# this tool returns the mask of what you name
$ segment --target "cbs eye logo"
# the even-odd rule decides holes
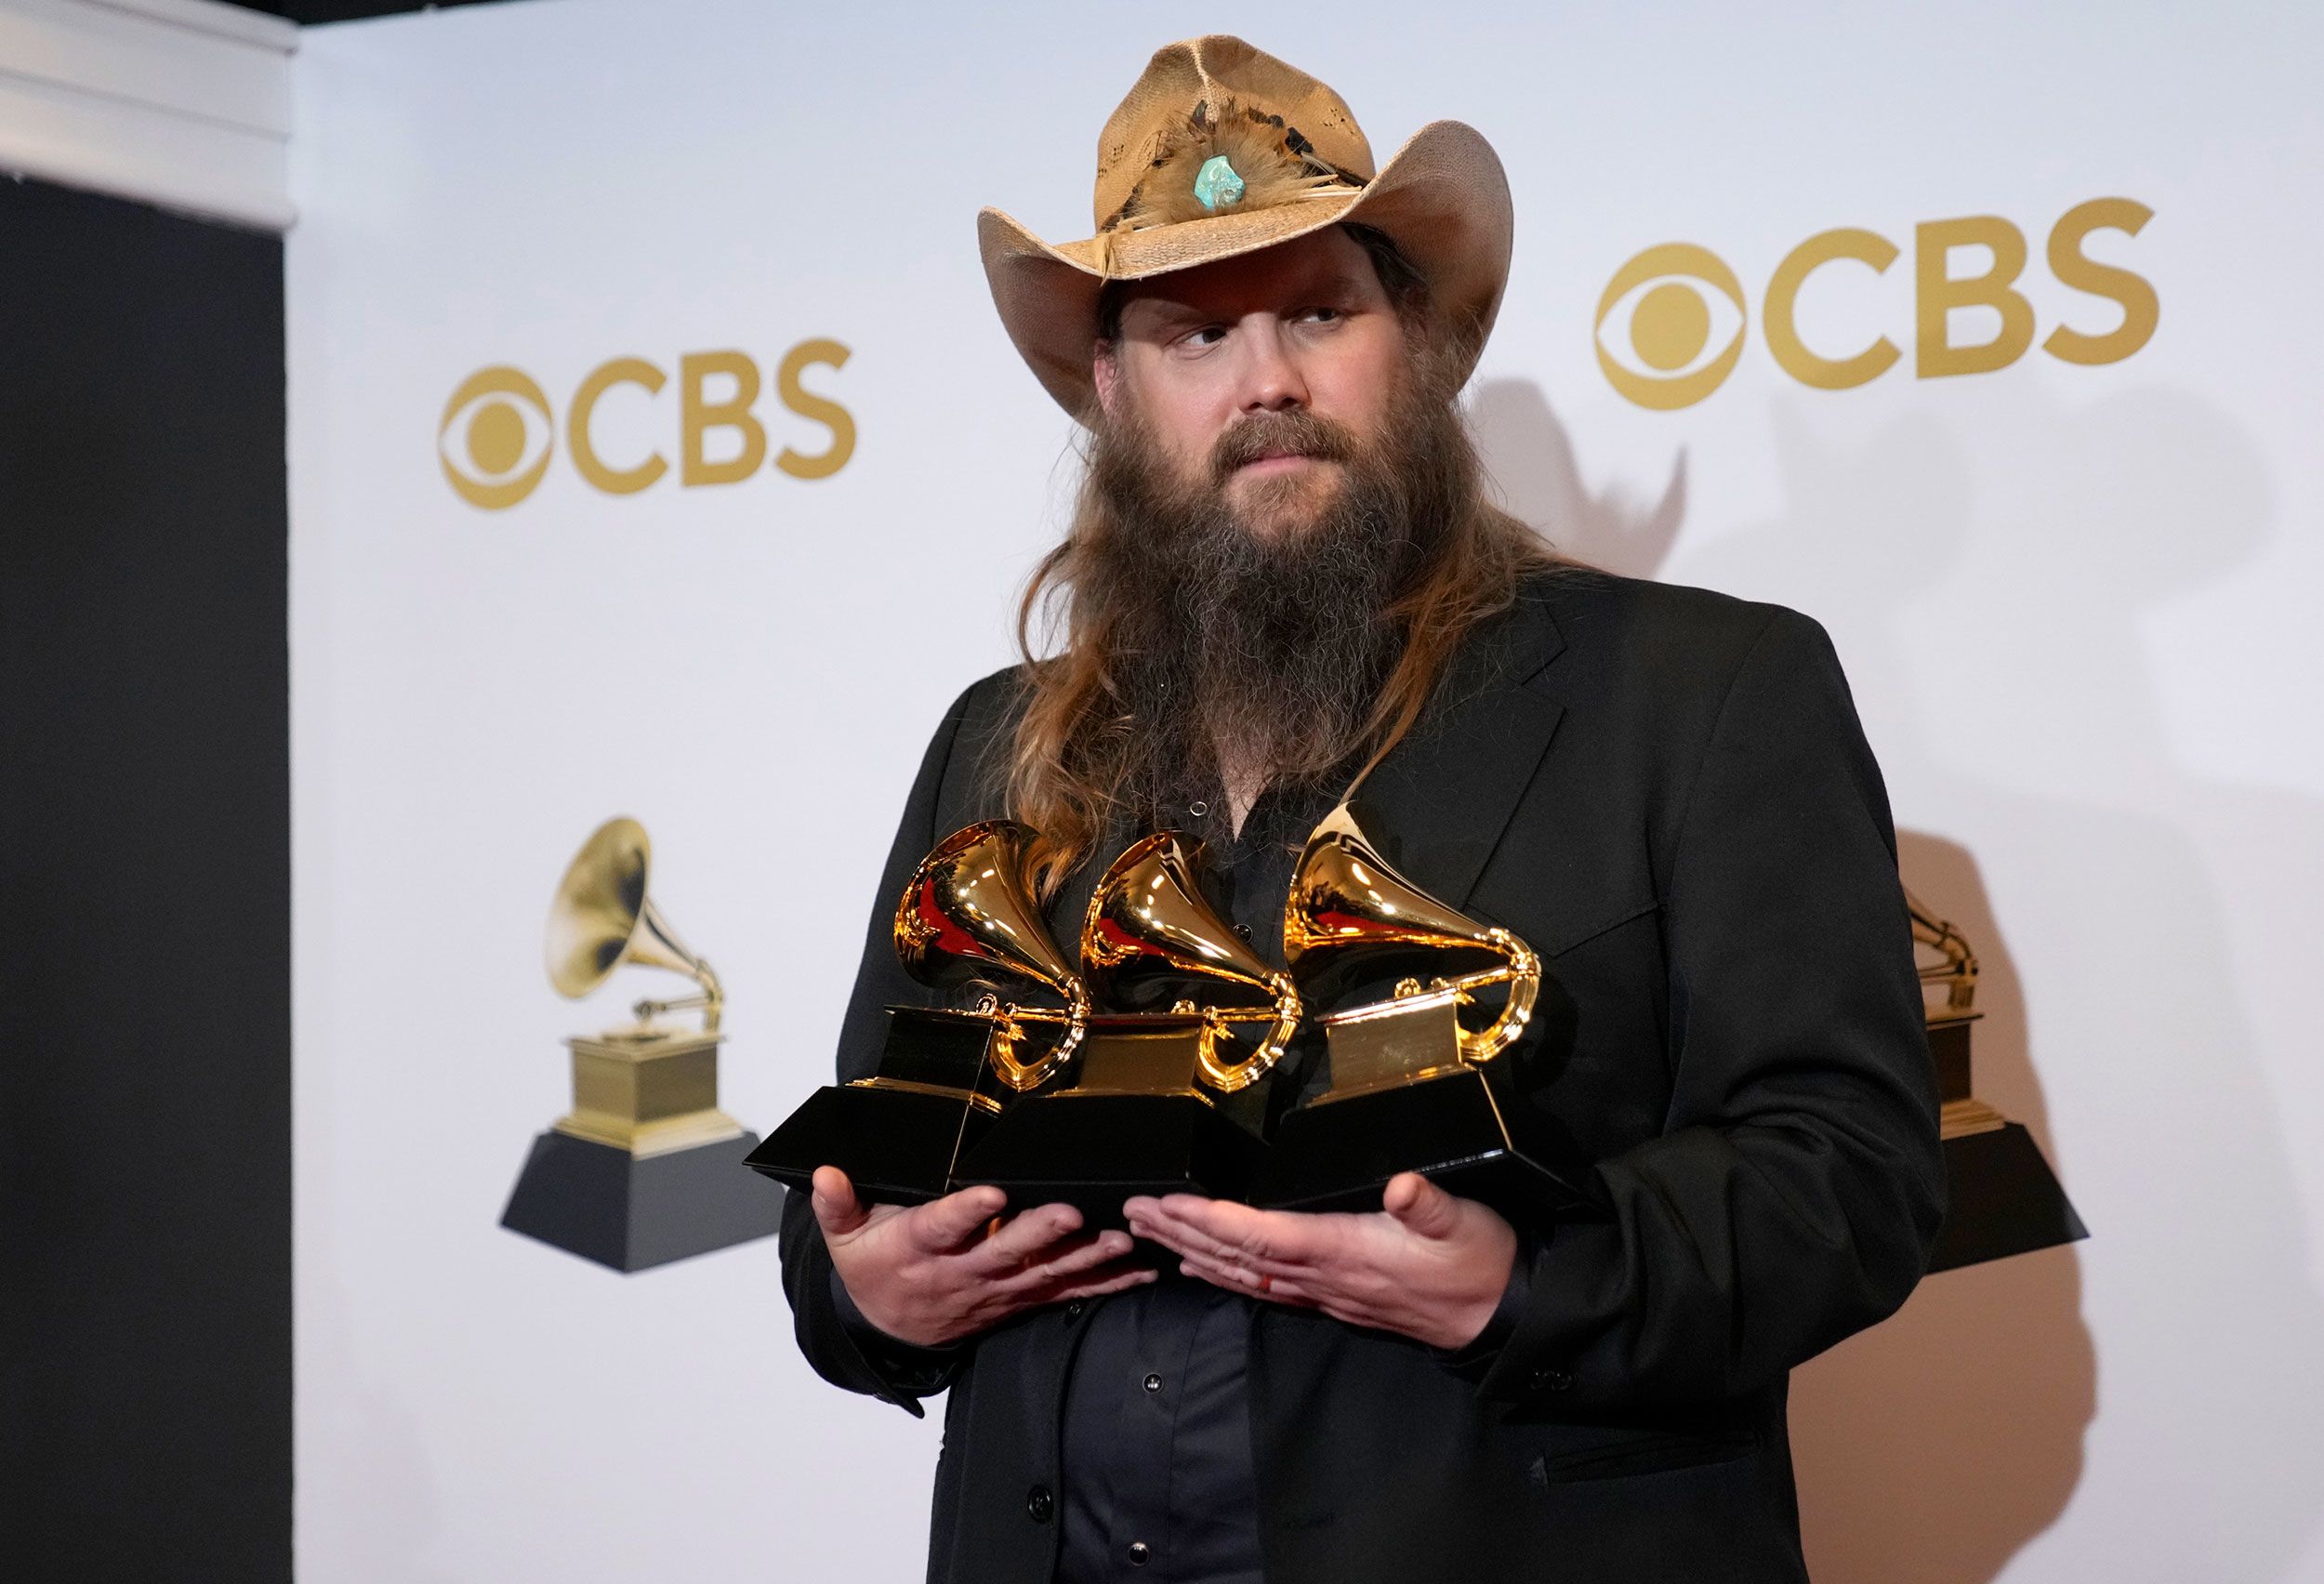
[[[542,388],[521,369],[495,364],[470,375],[452,392],[440,419],[437,444],[440,466],[449,485],[470,504],[486,510],[505,509],[526,498],[543,482],[556,448],[557,423]],[[739,350],[718,350],[680,356],[677,411],[680,487],[738,482],[758,473],[766,463],[770,437],[753,409],[763,386],[758,363]],[[657,483],[670,469],[667,457],[651,447],[636,459],[607,459],[599,450],[594,423],[599,401],[616,386],[632,384],[655,399],[668,381],[663,370],[642,358],[622,357],[601,363],[579,383],[568,406],[564,438],[575,469],[589,485],[608,495],[632,495]],[[837,402],[805,389],[801,376],[810,365],[844,366],[850,349],[832,339],[810,339],[794,346],[777,366],[776,389],[782,407],[829,430],[824,449],[807,454],[785,445],[775,453],[772,468],[795,479],[829,478],[850,460],[857,439],[853,416]],[[706,437],[720,429],[738,436],[733,455],[713,460]],[[713,376],[732,381],[731,390],[714,397],[709,389]]]
[[[1668,412],[1697,403],[1723,384],[1740,359],[1750,318],[1745,295],[1733,271],[1709,249],[1674,242],[1648,248],[1620,267],[1601,296],[1593,333],[1598,364],[1616,390],[1638,405]],[[2025,234],[2006,218],[1980,216],[1928,222],[1914,229],[1914,376],[1928,378],[1994,371],[2016,362],[2034,342],[2034,308],[2015,287],[2028,257]],[[2153,213],[2135,200],[2102,197],[2070,208],[2052,228],[2045,245],[2048,269],[2060,284],[2119,305],[2119,325],[2095,336],[2057,324],[2042,341],[2043,350],[2067,363],[2093,365],[2122,361],[2147,344],[2159,323],[2159,300],[2151,283],[2129,271],[2090,259],[2081,247],[2091,231],[2112,229],[2135,237]],[[1785,373],[1813,389],[1845,389],[1869,382],[1901,360],[1900,349],[1884,335],[1844,357],[1811,350],[1795,327],[1798,302],[1815,274],[1827,265],[1849,260],[1882,275],[1901,254],[1895,244],[1869,231],[1843,228],[1819,233],[1794,248],[1773,271],[1763,297],[1761,323],[1769,351]],[[2000,329],[1988,341],[1962,343],[1951,339],[1949,313],[1963,308],[1987,308],[1999,314]],[[1955,278],[1948,271],[1950,249],[1974,244],[1990,251],[1985,272]]]
[[[553,421],[546,396],[535,381],[515,367],[496,365],[469,376],[452,395],[439,429],[439,457],[448,482],[470,503],[485,509],[504,509],[527,496],[544,478],[552,450]]]

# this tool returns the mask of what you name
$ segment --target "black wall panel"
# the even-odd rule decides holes
[[[283,275],[280,240],[0,176],[0,1572],[14,1579],[279,1579],[290,1577],[289,849]]]

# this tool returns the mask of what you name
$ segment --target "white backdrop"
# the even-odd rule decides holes
[[[634,812],[656,838],[656,896],[730,987],[727,1108],[763,1131],[823,1077],[878,862],[925,736],[957,687],[1005,658],[1011,591],[1057,528],[1070,428],[1014,358],[991,311],[971,241],[976,206],[996,202],[1057,239],[1085,235],[1095,130],[1155,45],[1208,28],[1239,32],[1338,86],[1385,155],[1425,119],[1470,120],[1509,165],[1520,228],[1508,304],[1472,396],[1507,497],[1571,550],[1620,570],[1792,603],[1832,629],[1894,796],[1908,885],[1968,931],[1983,959],[1980,1091],[2036,1131],[2094,1233],[2088,1243],[1932,1278],[1898,1316],[1799,1373],[1793,1396],[1804,1516],[1819,1578],[1867,1583],[2324,1580],[2323,1076],[2313,1059],[2324,817],[2320,257],[2324,257],[2324,20],[2294,5],[1458,7],[1344,4],[1304,30],[1280,7],[770,7],[742,0],[538,0],[307,30],[297,62],[289,274],[296,851],[297,1552],[303,1578],[409,1580],[918,1577],[935,1428],[817,1382],[793,1351],[771,1240],[624,1278],[496,1227],[529,1139],[564,1107],[563,1036],[613,1023],[629,985],[574,1008],[543,982],[538,933],[560,866],[601,818]],[[1618,394],[1592,350],[1600,294],[1628,258],[1661,242],[1694,243],[1733,268],[1748,310],[1739,364],[1701,401],[1657,412]],[[1994,373],[1915,377],[1915,227],[1997,216],[2025,237],[2037,345]],[[786,350],[822,337],[848,349],[801,379],[847,412],[857,443],[835,475],[680,482],[680,358],[740,350],[761,374],[769,455],[832,441],[773,389]],[[506,363],[538,382],[555,424],[538,487],[501,510],[456,495],[437,457],[446,401],[473,373]],[[2153,287],[2160,326],[2131,357],[2086,367],[2040,349],[2056,325],[2104,335],[2121,310],[2053,279],[2044,244],[2060,215],[2096,197],[2132,198],[2154,218],[2084,245]],[[1888,336],[1902,362],[1857,389],[1811,389],[1769,355],[1761,293],[1796,244],[1844,225],[1901,248],[1894,267],[1829,266],[1800,295],[1801,335],[1833,358]],[[611,390],[592,431],[610,466],[663,454],[669,475],[626,495],[584,482],[563,425],[582,377],[618,356],[646,359],[671,383]],[[2000,315],[1961,310],[1952,340],[1987,340]]]

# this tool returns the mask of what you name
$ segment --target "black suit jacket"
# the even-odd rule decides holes
[[[1433,708],[1363,787],[1367,823],[1390,861],[1423,889],[1531,943],[1578,1008],[1574,1052],[1532,1094],[1595,1158],[1611,1221],[1559,1225],[1533,1247],[1523,1316],[1488,1367],[1458,1369],[1419,1343],[1287,1308],[1261,1306],[1253,1321],[1249,1383],[1263,1550],[1270,1584],[1795,1580],[1804,1577],[1784,1410],[1789,1369],[1899,1306],[1922,1272],[1945,1204],[1935,1093],[1885,790],[1826,632],[1814,620],[1781,607],[1574,568],[1529,579],[1516,606],[1466,643]],[[803,1195],[792,1196],[781,1241],[786,1280],[805,1356],[828,1379],[918,1411],[918,1397],[950,1387],[935,1489],[930,1577],[962,1584],[1043,1584],[1053,1567],[1061,1388],[1086,1315],[1076,1304],[1023,1316],[948,1354],[859,1348],[834,1308],[829,1259]],[[1006,753],[1017,683],[1006,671],[971,686],[935,733],[882,876],[838,1059],[843,1079],[870,1072],[883,1036],[882,1005],[930,999],[896,965],[888,919],[912,866],[952,828],[1002,812],[993,773]],[[1052,915],[1065,942],[1106,851],[1065,888]]]

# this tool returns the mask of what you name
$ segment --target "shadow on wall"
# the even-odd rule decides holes
[[[1651,503],[1633,498],[1618,487],[1593,496],[1582,482],[1572,442],[1538,384],[1527,380],[1498,379],[1479,383],[1468,399],[1470,423],[1508,510],[1551,536],[1562,553],[1601,569],[1633,577],[1655,577],[1676,540],[1686,508],[1686,458],[1683,449],[1677,455],[1659,500]]]
[[[1794,1453],[1811,1558],[1822,1578],[1851,1580],[1983,1581],[1996,1577],[2017,1550],[2057,1520],[2083,1474],[2083,1432],[2096,1413],[2096,1353],[2081,1311],[2080,1247],[2070,1244],[1932,1276],[1895,1317],[1823,1355],[1793,1377]],[[1899,830],[1900,867],[1908,885],[1964,933],[1980,963],[1972,1049],[1975,1092],[2030,1130],[2054,1168],[2062,1169],[2030,1056],[2023,984],[1970,852],[1936,836]]]
[[[1786,501],[1778,515],[1698,548],[1679,544],[1687,484],[1682,451],[1657,504],[1588,493],[1568,438],[1537,385],[1492,381],[1473,393],[1471,420],[1509,507],[1582,561],[1802,608],[1830,628],[1890,784],[1977,837],[1977,856],[1933,833],[1899,831],[1905,881],[1966,934],[1983,967],[1974,1036],[1977,1093],[2030,1129],[2093,1231],[2092,1241],[1931,1276],[1897,1314],[1794,1373],[1791,1423],[1809,1561],[1823,1584],[1987,1584],[2034,1538],[2054,1527],[2052,1578],[2112,1563],[2112,1576],[2227,1584],[2288,1578],[2324,1509],[2324,1304],[2306,1279],[2307,1236],[2241,984],[2268,982],[2271,946],[2246,932],[2231,960],[2225,885],[2239,917],[2304,918],[2303,877],[2324,873],[2324,808],[2297,793],[2210,782],[2173,759],[2142,630],[2157,610],[2258,555],[2275,517],[2265,458],[2229,416],[2170,389],[2132,389],[2072,409],[2014,375],[1959,389],[1855,392],[1848,441],[1822,439],[1814,395],[1781,399],[1770,413]],[[2107,1132],[2063,1146],[2052,1135],[2037,1060]],[[2106,1386],[2099,1477],[2084,1487],[2084,1435],[2098,1417],[2101,1354]],[[2022,983],[2009,935],[2041,944],[2034,983]]]

